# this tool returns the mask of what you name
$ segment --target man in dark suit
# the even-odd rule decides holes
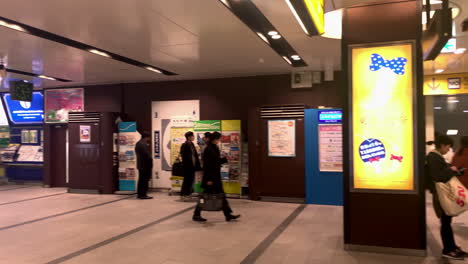
[[[137,158],[137,167],[139,171],[139,177],[137,191],[139,199],[151,199],[154,198],[147,195],[149,185],[149,180],[151,179],[152,173],[153,164],[153,160],[150,149],[151,139],[151,135],[147,132],[142,132],[142,138],[137,142],[135,150]]]
[[[180,154],[181,154],[184,170],[184,178],[181,191],[182,200],[187,200],[193,191],[193,185],[196,171],[200,171],[201,167],[199,158],[198,153],[193,142],[195,139],[194,132],[187,132],[185,135],[186,141],[181,147]]]

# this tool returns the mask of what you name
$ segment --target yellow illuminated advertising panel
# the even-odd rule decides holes
[[[414,174],[414,110],[413,102],[414,94],[413,43],[405,43],[368,47],[355,47],[351,48],[352,86],[352,155],[353,189],[411,191],[415,189]]]
[[[305,3],[309,14],[313,21],[319,35],[325,34],[324,10],[324,0],[304,0]]]

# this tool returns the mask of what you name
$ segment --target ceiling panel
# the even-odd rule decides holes
[[[0,0],[1,5],[0,15],[10,19],[146,63],[178,73],[178,76],[163,76],[123,63],[5,28],[0,28],[0,56],[7,58],[9,67],[25,70],[33,70],[44,74],[73,80],[76,85],[85,84],[145,81],[211,78],[265,74],[287,73],[294,70],[290,66],[217,0],[140,0],[136,1],[120,0],[88,0],[72,1],[50,0],[18,0],[12,1]],[[317,37],[309,38],[302,31],[283,0],[252,0],[306,61],[310,65],[302,70],[322,70],[326,61],[336,69],[340,69],[340,41]],[[45,87],[61,86],[65,84],[46,80]]]

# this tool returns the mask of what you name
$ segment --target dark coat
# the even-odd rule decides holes
[[[193,171],[197,171],[201,170],[201,167],[199,157],[197,152],[193,143],[188,141],[182,144],[180,152],[182,159],[183,164],[184,166],[184,170]],[[195,165],[192,158],[192,157],[195,157]]]
[[[436,214],[439,218],[442,216],[443,210],[440,204],[435,185],[438,182],[447,182],[453,177],[458,175],[458,173],[454,171],[450,168],[451,165],[447,163],[442,155],[433,151],[428,154],[426,158],[427,182],[428,189],[430,190],[433,195],[433,204]]]
[[[137,166],[138,170],[151,170],[153,167],[153,159],[151,153],[149,144],[142,139],[136,143],[135,151],[137,158]]]
[[[204,188],[205,192],[220,193],[224,193],[223,184],[221,177],[221,165],[228,162],[226,158],[221,158],[220,151],[217,145],[210,143],[208,143],[203,153],[203,171],[204,173],[202,181],[202,188]],[[207,184],[210,180],[214,184],[210,186]]]

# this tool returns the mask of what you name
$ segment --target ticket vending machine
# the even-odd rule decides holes
[[[117,138],[117,126],[116,121],[120,114],[107,112],[102,113],[98,112],[74,112],[69,114],[69,148],[68,153],[69,157],[68,172],[68,182],[69,192],[80,193],[89,193],[112,194],[117,190],[118,184],[118,155],[116,142]]]
[[[20,182],[43,182],[43,127],[44,113],[43,96],[42,92],[33,92],[32,101],[30,102],[13,100],[11,93],[4,93],[2,96],[3,101],[1,106],[5,105],[5,111],[8,118],[10,137],[9,142],[10,144],[1,150],[2,161],[5,166],[6,175],[9,181]]]

